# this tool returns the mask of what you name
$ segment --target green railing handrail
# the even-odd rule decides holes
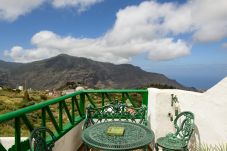
[[[7,121],[14,119],[15,130],[14,135],[15,133],[15,145],[14,149],[17,151],[21,151],[23,142],[20,141],[21,135],[21,120],[26,125],[29,131],[32,131],[34,127],[27,117],[26,113],[27,114],[36,111],[41,110],[41,114],[42,116],[41,121],[42,126],[45,126],[47,121],[46,115],[48,115],[56,131],[57,139],[61,138],[65,134],[83,120],[85,116],[85,102],[86,100],[96,108],[96,101],[88,94],[96,93],[101,94],[101,105],[104,106],[106,99],[111,102],[111,101],[115,101],[111,97],[111,93],[121,93],[121,100],[124,104],[127,98],[132,104],[134,106],[136,105],[129,93],[140,93],[142,97],[142,104],[147,106],[148,102],[148,93],[147,89],[130,89],[110,90],[106,89],[104,90],[85,90],[77,91],[73,93],[56,98],[39,103],[14,111],[0,115],[0,124]],[[49,105],[55,105],[55,104],[59,105],[58,109],[58,120],[54,117]],[[63,125],[63,121],[62,119],[63,113],[63,109],[68,116],[69,123]],[[71,98],[71,104],[70,102],[71,109],[67,108],[66,101],[64,101]],[[5,149],[0,142],[0,150]],[[75,111],[76,107],[79,114],[75,115]]]
[[[82,92],[91,93],[102,93],[100,92],[109,93],[125,93],[123,92],[127,93],[125,92],[132,93],[143,93],[144,92],[145,93],[149,91],[146,89],[104,89],[96,90],[90,89],[92,90],[82,90]]]
[[[57,103],[61,101],[72,97],[82,93],[102,93],[100,92],[107,93],[124,93],[122,92],[137,93],[135,92],[139,93],[146,92],[148,91],[145,89],[139,89],[137,90],[133,89],[129,89],[111,90],[107,90],[103,89],[105,90],[83,90],[79,91],[66,95],[56,98],[49,100],[36,104],[14,111],[0,115],[0,123],[4,121],[10,120],[10,119],[21,116],[23,114],[29,113],[35,110],[42,109],[43,107]]]
[[[10,119],[21,116],[22,114],[26,114],[36,110],[42,109],[42,108],[47,106],[50,105],[57,103],[61,101],[72,97],[82,93],[81,91],[79,91],[66,95],[56,98],[49,100],[36,104],[23,108],[19,109],[18,110],[7,113],[0,115],[0,123],[4,121],[10,120]]]

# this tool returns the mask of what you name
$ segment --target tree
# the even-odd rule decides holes
[[[25,101],[30,101],[30,99],[29,94],[27,90],[25,90],[24,93],[24,97],[23,97]]]

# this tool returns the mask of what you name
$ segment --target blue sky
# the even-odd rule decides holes
[[[193,86],[199,88],[208,88],[212,86],[227,75],[227,3],[223,0],[218,0],[215,4],[207,0],[178,1],[168,0],[153,1],[131,0],[50,0],[46,1],[42,0],[22,0],[16,3],[10,2],[7,0],[0,0],[0,59],[6,61],[27,62],[44,59],[50,57],[63,53],[76,56],[85,57],[99,61],[117,63],[130,63],[138,66],[147,71],[162,73],[171,78],[174,79],[187,86]]]

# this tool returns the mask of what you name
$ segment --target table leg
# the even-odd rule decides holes
[[[146,146],[142,149],[145,151],[148,151],[148,146]]]
[[[89,149],[87,145],[84,146],[84,151],[89,151]]]

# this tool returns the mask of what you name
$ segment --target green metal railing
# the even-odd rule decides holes
[[[143,104],[147,106],[148,102],[148,90],[129,90],[123,89],[125,90],[84,90],[75,92],[70,94],[46,101],[8,113],[0,115],[0,125],[12,120],[11,125],[14,129],[15,144],[8,150],[24,151],[29,149],[29,144],[28,140],[21,142],[21,131],[25,129],[30,132],[36,127],[40,126],[51,127],[55,133],[56,138],[58,139],[65,135],[69,131],[74,127],[78,125],[85,117],[85,108],[88,103],[95,107],[100,107],[112,102],[116,99],[124,103],[129,101],[134,107],[138,107]],[[7,151],[4,147],[0,141],[0,151]],[[37,123],[38,120],[41,123]],[[3,137],[1,133],[0,137]]]

